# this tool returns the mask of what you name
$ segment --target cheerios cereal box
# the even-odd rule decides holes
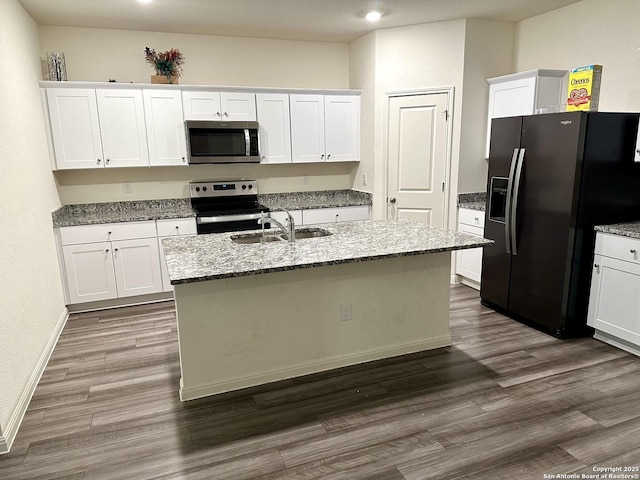
[[[590,65],[580,67],[570,70],[569,75],[568,86],[567,111],[597,111],[598,107],[602,70],[602,65]]]

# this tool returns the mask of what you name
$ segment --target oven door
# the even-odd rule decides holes
[[[197,227],[197,234],[219,233],[240,231],[255,230],[262,228],[258,220],[263,216],[259,213],[228,215],[204,215],[196,217]],[[267,221],[264,228],[270,228],[270,225]]]
[[[188,159],[190,164],[223,163],[255,163],[260,161],[258,142],[258,122],[246,122],[194,121],[186,121]]]

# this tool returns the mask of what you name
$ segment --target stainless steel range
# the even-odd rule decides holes
[[[247,230],[253,230],[261,228],[258,222],[264,212],[269,212],[269,208],[258,203],[257,184],[256,180],[237,180],[239,181],[195,182],[190,182],[190,192],[191,204],[196,213],[197,229],[198,234],[214,233]]]

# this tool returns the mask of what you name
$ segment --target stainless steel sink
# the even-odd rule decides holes
[[[329,236],[333,234],[326,230],[319,228],[303,228],[295,231],[295,238],[296,240],[300,239],[315,238]]]
[[[250,233],[248,234],[237,234],[230,237],[232,241],[239,244],[252,244],[261,243],[280,242],[287,241],[286,236],[279,234],[278,235],[274,234]],[[313,227],[309,228],[303,228],[295,230],[294,240],[313,238],[317,238],[332,235],[332,233],[320,228]]]
[[[262,233],[256,233],[252,234],[240,234],[231,236],[231,240],[236,243],[241,244],[248,244],[263,243],[276,242],[285,241],[279,236],[270,234],[262,235]]]

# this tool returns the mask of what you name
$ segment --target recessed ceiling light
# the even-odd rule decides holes
[[[381,17],[382,16],[381,12],[377,11],[371,11],[366,14],[365,18],[369,21],[373,22],[378,21]]]
[[[147,4],[145,3],[150,3],[154,0],[136,0],[140,3]]]

